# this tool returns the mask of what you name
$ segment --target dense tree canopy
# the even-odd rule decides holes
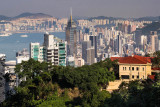
[[[110,97],[110,94],[108,92],[100,91],[100,86],[105,85],[110,81],[114,81],[115,77],[113,69],[114,65],[116,65],[116,62],[113,62],[109,59],[107,59],[98,63],[91,65],[87,65],[80,67],[76,68],[68,66],[67,67],[61,66],[51,66],[50,64],[46,63],[45,62],[41,63],[32,59],[28,60],[30,61],[25,61],[20,64],[16,65],[16,66],[15,70],[18,75],[20,79],[25,80],[26,77],[26,81],[22,81],[19,86],[20,87],[15,88],[16,92],[16,94],[10,95],[6,101],[1,104],[4,106],[43,106],[48,105],[52,106],[54,105],[62,107],[65,106],[89,106],[96,107],[102,105],[107,97]],[[79,94],[75,97],[70,97],[70,95],[65,93],[72,93],[74,92],[72,92],[75,87],[77,87],[79,91]],[[78,93],[73,93],[75,94],[75,95]]]
[[[110,58],[92,65],[87,65],[80,67],[75,68],[68,66],[67,67],[61,66],[52,66],[46,62],[41,63],[32,59],[31,59],[16,66],[15,71],[17,72],[20,79],[26,77],[26,81],[22,81],[19,86],[15,88],[16,92],[15,94],[10,94],[8,97],[0,106],[9,107],[13,106],[20,107],[27,107],[25,106],[34,107],[36,106],[41,107],[46,107],[44,106],[55,107],[126,107],[135,106],[144,107],[148,106],[152,107],[156,107],[160,106],[160,80],[159,76],[160,74],[156,74],[155,81],[146,80],[142,81],[133,81],[129,83],[121,82],[123,83],[119,86],[119,90],[113,91],[115,92],[110,93],[106,91],[101,91],[100,88],[105,85],[106,86],[109,81],[114,81],[116,77],[118,68],[116,61],[111,61]]]
[[[108,107],[112,106],[117,107],[136,107],[134,106],[141,107],[159,107],[160,105],[160,86],[159,82],[153,83],[152,83],[145,81],[133,81],[129,83],[124,83],[124,82],[120,85],[119,90],[116,91],[112,93],[111,98],[107,98],[105,102],[105,106]]]
[[[151,66],[156,67],[158,67],[159,69],[160,65],[160,51],[155,51],[157,52],[154,52],[153,56],[155,57],[152,59],[152,63],[153,65]]]

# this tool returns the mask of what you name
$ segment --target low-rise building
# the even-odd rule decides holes
[[[84,65],[84,59],[80,58],[75,58],[75,65],[76,67],[80,67]]]
[[[23,49],[23,50],[16,53],[16,64],[19,64],[23,62],[21,61],[28,61],[30,57],[30,55],[27,49]]]
[[[16,62],[15,60],[10,60],[12,61],[6,61],[5,64],[5,72],[4,70],[5,74],[8,74],[9,76],[9,81],[6,81],[6,92],[9,91],[14,91],[14,87],[18,86],[18,78],[17,73],[16,75],[14,68],[15,70]]]
[[[133,56],[125,57],[111,57],[112,62],[114,60],[118,60],[119,68],[119,75],[120,79],[122,79],[124,81],[129,81],[139,79],[137,80],[143,79],[147,79],[148,76],[151,75],[151,65],[152,67],[151,59],[149,58],[136,55],[131,55]]]
[[[73,56],[69,55],[68,57],[67,55],[66,62],[67,66],[71,66],[74,67],[75,65],[75,60]]]

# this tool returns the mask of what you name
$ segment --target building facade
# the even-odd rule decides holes
[[[46,61],[44,62],[52,63],[52,65],[59,65],[66,66],[66,62],[67,42],[60,39],[56,37],[53,36],[55,35],[51,35],[47,33],[45,34],[44,35],[44,42],[42,46],[41,47],[40,43],[31,43],[30,48],[30,54],[31,58],[32,58],[41,62]]]
[[[95,58],[97,58],[97,47],[98,43],[97,45],[98,41],[98,36],[90,36],[91,46],[94,47],[95,50],[94,55],[95,53]]]
[[[119,78],[123,80],[124,81],[138,80],[143,79],[141,80],[146,79],[147,79],[148,76],[151,75],[151,66],[152,64],[150,59],[149,58],[136,55],[132,56],[126,57],[111,57],[111,60],[118,60],[119,68]]]
[[[19,64],[23,62],[21,61],[28,61],[30,57],[30,55],[27,49],[23,49],[23,50],[16,53],[16,64]]]
[[[68,44],[67,49],[67,55],[70,55],[75,56],[76,55],[76,51],[77,39],[76,31],[77,32],[76,28],[77,30],[76,23],[73,21],[72,16],[71,14],[70,20],[68,22],[66,29],[66,36],[67,46]]]
[[[32,59],[42,62],[44,61],[44,47],[39,45],[41,44],[39,43],[31,43],[30,46],[30,58],[34,58]]]

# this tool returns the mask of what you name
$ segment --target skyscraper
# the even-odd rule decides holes
[[[76,52],[76,43],[77,45],[76,33],[77,31],[76,30],[77,26],[76,28],[76,23],[73,21],[72,16],[72,11],[71,13],[70,20],[68,22],[66,29],[66,34],[67,48],[67,55],[70,55],[75,56]]]
[[[158,35],[151,35],[151,42],[152,52],[158,51],[158,41],[159,43],[158,39]]]
[[[85,51],[87,51],[87,60],[86,64],[90,65],[94,63],[95,63],[95,52],[94,54],[95,50],[94,47],[90,47],[92,48],[89,48]]]
[[[66,66],[66,53],[67,49],[66,51],[67,43],[68,42],[64,42],[60,41],[62,42],[58,42],[59,48],[59,65],[64,66]]]
[[[90,48],[91,48],[91,41],[83,41],[82,44],[82,58],[83,58],[86,63],[87,61],[87,49]],[[93,54],[94,54],[94,53],[93,52]]]
[[[95,50],[94,55],[95,53],[95,58],[97,58],[97,43],[98,37],[96,36],[90,36],[91,46],[95,47],[94,48],[94,52]]]
[[[30,58],[34,58],[33,59],[41,62],[44,61],[44,55],[43,52],[44,54],[43,49],[44,51],[43,46],[40,46],[40,43],[31,43],[30,46]]]
[[[141,29],[137,29],[135,32],[135,38],[134,38],[137,46],[138,48],[141,44],[141,40],[142,30]]]
[[[117,41],[118,47],[117,45],[119,55],[122,56],[122,43],[121,36],[119,34],[117,37]]]
[[[141,37],[141,48],[145,53],[146,49],[147,41],[147,36],[143,35]]]
[[[45,61],[50,62],[54,65],[59,65],[66,66],[66,47],[67,43],[56,37],[53,36],[55,35],[45,34],[44,37],[44,42],[45,56],[44,54],[45,58]]]
[[[64,41],[56,37],[53,36],[55,35],[45,34],[44,35],[44,42],[42,46],[41,47],[39,43],[31,43],[30,50],[31,48],[30,52],[31,50],[31,58],[32,58],[41,62],[45,61],[48,62],[52,63],[52,65],[59,65],[66,66],[66,60],[67,42]]]

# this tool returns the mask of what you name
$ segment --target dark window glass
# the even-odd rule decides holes
[[[136,70],[139,71],[139,67],[137,67]]]
[[[129,75],[121,75],[122,79],[129,79]]]

